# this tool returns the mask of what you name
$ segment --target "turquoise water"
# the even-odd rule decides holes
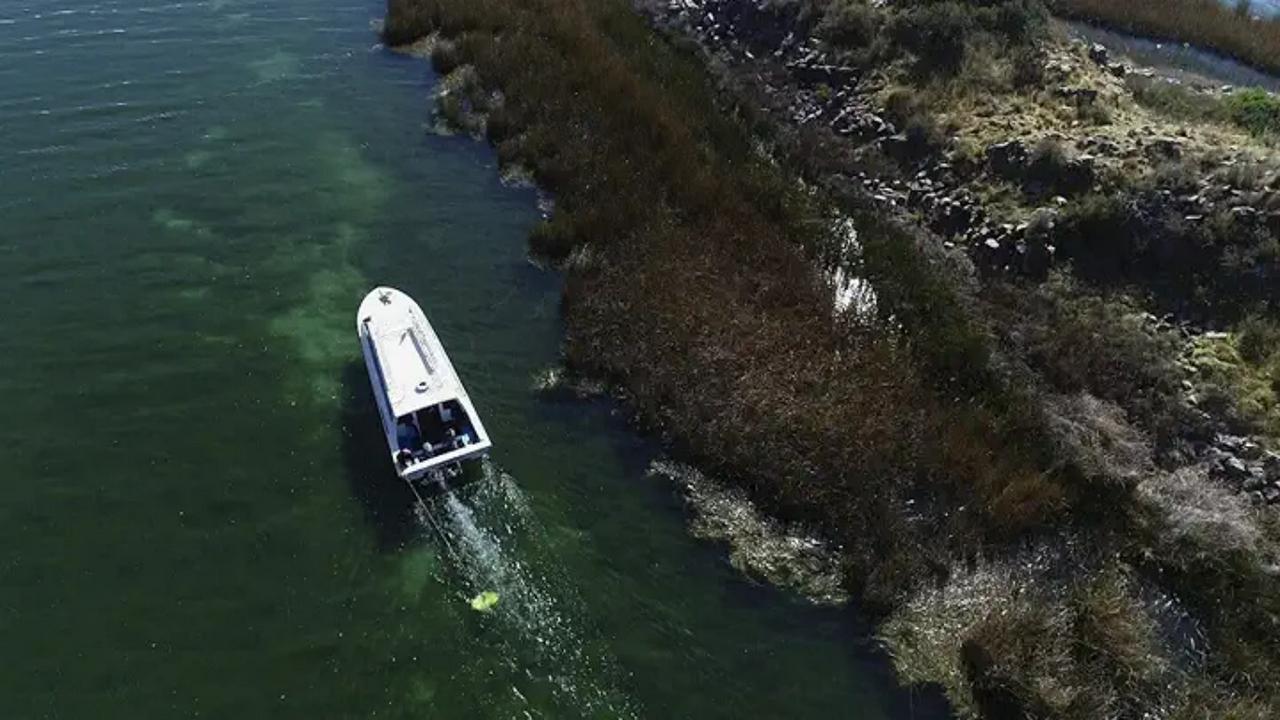
[[[693,540],[673,487],[644,473],[656,449],[629,431],[608,403],[547,400],[533,390],[533,377],[558,358],[558,276],[527,261],[524,237],[537,216],[533,191],[503,186],[487,147],[426,132],[433,78],[425,65],[376,46],[377,1],[12,0],[0,6],[0,546],[0,718],[894,718],[931,716],[895,685],[856,617],[750,583],[728,566],[723,548]],[[426,307],[498,443],[478,482],[430,502],[447,544],[414,515],[407,492],[390,473],[354,337],[353,310],[369,286],[400,286]],[[484,589],[503,597],[494,613],[475,613],[466,600]]]

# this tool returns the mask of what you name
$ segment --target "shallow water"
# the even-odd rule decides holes
[[[730,567],[725,548],[694,540],[672,484],[645,473],[656,449],[627,430],[607,403],[548,399],[533,390],[534,377],[558,358],[558,277],[527,262],[524,237],[538,215],[533,191],[503,186],[490,151],[464,138],[428,135],[431,74],[424,64],[378,48],[370,23],[382,13],[378,0],[336,3],[319,0],[15,0],[0,8],[0,458],[0,717],[871,718],[936,717],[897,688],[854,614],[753,584]],[[412,293],[430,313],[498,444],[476,482],[428,501],[439,535],[411,511],[411,498],[390,474],[354,336],[354,308],[367,288],[385,282]],[[493,613],[473,612],[466,601],[485,589],[501,594]]]
[[[1250,8],[1253,15],[1268,17],[1280,15],[1280,0],[1251,0]],[[1228,0],[1224,0],[1229,6],[1236,7],[1235,3]]]

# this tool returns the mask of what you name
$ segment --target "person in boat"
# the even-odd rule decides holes
[[[397,463],[402,467],[406,467],[413,461],[413,454],[408,450],[402,449],[397,452],[396,457]]]
[[[422,446],[421,435],[411,416],[406,416],[398,419],[397,430],[397,441],[400,451],[396,456],[404,462],[412,458],[412,454]]]

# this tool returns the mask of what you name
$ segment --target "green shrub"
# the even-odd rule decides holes
[[[1148,431],[1159,437],[1174,429],[1171,424],[1179,419],[1177,409],[1183,373],[1176,360],[1181,351],[1181,341],[1175,333],[1157,326],[1147,318],[1132,298],[1116,293],[1105,295],[1091,291],[1064,273],[1055,272],[1046,281],[1031,288],[997,284],[988,291],[998,309],[1005,314],[999,324],[1017,347],[1017,355],[1026,359],[1056,393],[1071,394],[1084,392],[1117,404]]]
[[[1046,55],[1043,49],[1036,45],[1026,45],[1015,49],[1010,56],[1011,72],[1011,80],[1015,89],[1039,88],[1045,83]]]
[[[1236,92],[1227,98],[1226,104],[1232,120],[1241,127],[1258,136],[1280,134],[1280,98],[1263,90],[1255,88]]]
[[[530,246],[535,253],[553,260],[562,260],[570,254],[576,245],[574,229],[571,222],[566,214],[557,212],[548,220],[541,221],[532,230],[529,239]]]
[[[1157,166],[1153,177],[1156,187],[1181,195],[1189,194],[1195,192],[1200,186],[1203,174],[1197,163],[1191,160],[1169,160]]]
[[[946,134],[929,111],[929,105],[924,96],[917,90],[907,87],[893,89],[885,98],[885,114],[905,135],[907,142],[903,151],[906,155],[895,158],[900,161],[913,162],[936,152],[946,145],[947,139]]]
[[[1194,122],[1226,122],[1230,120],[1230,114],[1221,98],[1213,94],[1192,89],[1182,84],[1170,82],[1160,78],[1148,78],[1133,73],[1125,77],[1125,84],[1138,104],[1177,119]]]
[[[461,63],[457,46],[449,41],[442,40],[436,43],[432,49],[431,54],[433,65],[440,74],[447,75],[457,68]]]
[[[880,27],[881,15],[878,11],[870,7],[865,0],[837,0],[827,7],[822,18],[817,27],[817,34],[836,46],[846,49],[862,49],[870,46],[877,36]]]
[[[1280,352],[1280,324],[1256,314],[1250,316],[1240,323],[1237,329],[1238,335],[1238,349],[1243,359],[1256,365],[1266,364],[1276,353]]]
[[[908,8],[895,15],[889,30],[896,44],[914,53],[918,57],[917,72],[925,76],[939,75],[952,76],[958,74],[964,62],[969,43],[976,29],[973,15],[966,6],[952,0]]]
[[[1045,30],[1048,24],[1049,16],[1047,9],[1040,0],[1005,0],[1001,2],[995,2],[993,7],[984,7],[980,3],[978,10],[980,24],[1004,42],[1015,46],[1033,43]]]
[[[1090,195],[1064,209],[1054,233],[1060,255],[1070,260],[1080,276],[1096,283],[1138,290],[1152,299],[1161,310],[1216,324],[1231,323],[1259,308],[1280,304],[1280,285],[1274,280],[1280,273],[1280,244],[1257,218],[1223,209],[1201,218],[1183,216],[1162,194],[1173,186],[1154,189],[1144,188],[1130,195]]]
[[[1192,356],[1192,361],[1197,370],[1197,390],[1221,406],[1223,413],[1253,432],[1262,432],[1280,441],[1280,327],[1277,321],[1254,315],[1241,322],[1233,333],[1198,338]]]
[[[1077,195],[1089,189],[1095,180],[1092,166],[1077,161],[1060,140],[1048,136],[1039,141],[1030,154],[1023,180],[1024,188],[1034,194],[1055,194],[1067,196]]]

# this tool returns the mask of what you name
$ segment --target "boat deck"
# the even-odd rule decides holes
[[[392,415],[399,417],[458,396],[462,391],[460,383],[447,360],[442,361],[432,349],[440,343],[434,333],[413,308],[400,307],[392,295],[388,302],[379,301],[374,304],[374,311],[367,316],[366,324],[386,389]]]
[[[366,296],[357,314],[357,326],[392,459],[402,477],[411,480],[467,459],[484,455],[492,445],[468,395],[433,329],[415,302],[408,296],[392,288],[376,288]],[[461,421],[450,420],[444,413],[457,413]],[[398,436],[406,427],[409,433],[408,440]]]

